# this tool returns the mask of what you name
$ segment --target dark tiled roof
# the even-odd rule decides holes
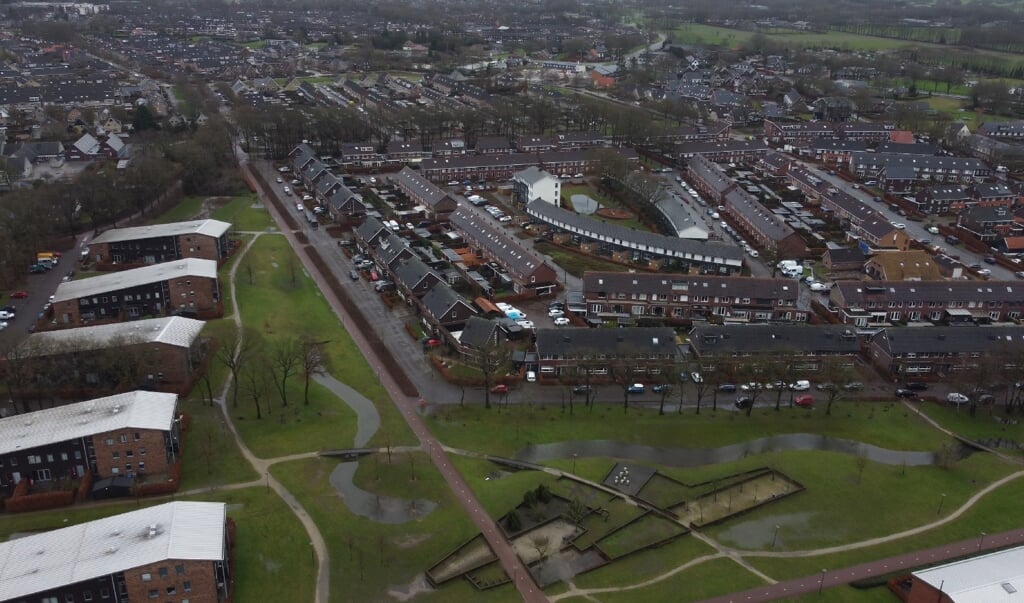
[[[937,327],[920,327],[888,328],[873,337],[872,342],[888,350],[892,354],[931,352],[936,353],[1018,351],[1024,349],[1024,328],[1015,326],[999,327],[980,326],[974,327]]]
[[[618,329],[536,329],[536,348],[538,356],[542,359],[546,357],[563,357],[569,355],[603,355],[607,357],[634,357],[639,356],[647,358],[652,354],[674,358],[677,354],[677,348],[675,334],[671,328],[652,328],[635,327]]]
[[[673,295],[694,295],[796,301],[799,294],[799,285],[796,280],[787,278],[762,278],[688,275],[684,274],[629,273],[615,272],[588,272],[584,273],[582,281],[584,294],[591,294],[599,292],[631,292],[656,293],[671,299]]]
[[[726,326],[706,325],[695,327],[690,334],[690,345],[699,355],[740,353],[747,354],[787,350],[819,354],[829,353],[854,354],[859,353],[859,345],[856,335],[849,327],[829,325],[772,325],[751,324]]]
[[[524,281],[545,263],[533,253],[523,247],[517,242],[486,222],[484,218],[471,209],[465,206],[460,206],[451,215],[450,220],[451,224],[460,230],[466,238],[478,247],[486,249],[492,256],[500,261],[508,271],[512,272],[520,281]]]
[[[1020,305],[1024,299],[1024,282],[1008,281],[946,281],[942,282],[862,281],[837,281],[836,286],[850,307],[865,307],[867,300],[880,301],[902,301],[927,302],[931,301],[950,302],[1007,302]]]

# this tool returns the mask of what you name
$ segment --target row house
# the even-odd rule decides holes
[[[749,364],[751,358],[769,358],[773,356],[783,356],[791,360],[794,373],[800,374],[819,370],[828,359],[837,358],[852,367],[861,351],[859,339],[855,331],[846,326],[838,325],[776,324],[749,324],[739,329],[730,325],[701,324],[694,327],[689,334],[689,349],[700,368],[701,373],[706,374],[721,370],[732,372],[741,366]],[[734,374],[726,378],[736,378]]]
[[[807,144],[805,148],[806,152],[822,163],[832,165],[844,165],[848,164],[853,152],[867,152],[867,145],[864,141],[832,138],[818,138]]]
[[[227,504],[219,502],[173,501],[53,530],[35,533],[0,543],[0,557],[6,560],[0,579],[4,601],[76,602],[168,600],[219,603],[230,601],[233,595],[232,554],[234,529],[228,529]]]
[[[431,145],[431,149],[430,156],[439,157],[443,157],[460,156],[466,154],[467,148],[464,140],[460,139],[450,139],[438,142]]]
[[[180,425],[178,419],[177,394],[146,391],[133,391],[12,416],[0,419],[0,493],[9,496],[20,481],[26,478],[33,485],[77,480],[90,473],[94,479],[168,474],[179,455]]]
[[[417,309],[420,313],[422,323],[431,333],[439,335],[445,332],[451,333],[461,331],[469,319],[478,314],[477,309],[461,295],[445,283],[438,283],[420,298],[414,298]]]
[[[583,279],[583,295],[587,308],[587,317],[625,321],[648,317],[676,320],[706,320],[712,317],[729,322],[806,322],[809,312],[796,306],[799,296],[799,283],[792,279],[703,276],[676,274],[585,272]]]
[[[681,125],[650,137],[653,143],[678,143],[726,141],[730,139],[731,125],[727,122],[717,122],[706,125],[695,126],[691,125]]]
[[[847,237],[859,239],[873,249],[904,251],[909,249],[911,239],[904,229],[898,228],[883,216],[876,214],[876,217],[851,225],[847,233]]]
[[[706,157],[697,155],[687,161],[687,174],[688,178],[696,190],[703,195],[713,204],[720,204],[728,192],[737,186],[716,163]]]
[[[1010,122],[986,122],[981,124],[976,132],[980,135],[1003,140],[1012,141],[1017,141],[1024,140],[1024,121],[1019,120]]]
[[[991,244],[1001,238],[1024,235],[1024,225],[1018,222],[1014,213],[1007,207],[1003,205],[985,206],[975,205],[964,209],[957,217],[957,227],[969,233],[977,239]]]
[[[13,362],[20,363],[33,392],[77,390],[99,394],[137,388],[156,389],[186,394],[205,355],[206,344],[200,333],[205,323],[198,320],[176,316],[121,323],[113,323],[52,331],[41,331],[30,334],[6,355],[10,370],[14,370]],[[111,371],[111,365],[117,365],[118,371]]]
[[[971,197],[964,186],[958,185],[941,185],[922,188],[909,201],[915,208],[919,212],[926,215],[944,215],[952,213],[958,213],[971,203]]]
[[[523,135],[515,139],[515,147],[519,153],[539,153],[554,150],[556,147],[554,142],[549,137],[532,135]]]
[[[792,122],[779,120],[765,119],[763,125],[763,134],[771,144],[786,144],[791,145],[811,142],[813,140],[824,137],[830,137],[834,135],[834,128],[831,124],[824,122]]]
[[[746,140],[730,140],[728,141],[696,142],[681,143],[675,147],[676,155],[681,161],[700,156],[717,163],[753,163],[768,153],[768,146],[761,140],[750,141]]]
[[[457,201],[450,195],[439,188],[419,173],[405,166],[401,171],[387,176],[388,180],[415,204],[424,206],[429,218],[436,221],[445,221],[457,207]]]
[[[790,184],[798,189],[807,199],[811,203],[822,201],[824,197],[832,187],[831,183],[824,180],[815,172],[799,164],[792,164],[786,174],[787,180]]]
[[[1024,328],[1017,326],[936,326],[927,328],[899,327],[888,327],[870,336],[867,341],[866,352],[868,358],[876,367],[895,378],[910,379],[931,376],[945,376],[960,375],[960,379],[971,380],[970,373],[985,374],[985,365],[989,366],[988,375],[996,377],[993,371],[1015,371],[1017,375],[1024,366]]]
[[[889,141],[896,131],[896,126],[891,123],[851,122],[838,124],[835,131],[836,135],[845,140],[878,143]]]
[[[127,157],[127,147],[123,139],[118,134],[107,134],[97,138],[87,133],[65,149],[64,158],[69,161],[89,161],[107,159],[115,160]]]
[[[993,183],[982,183],[974,185],[971,189],[971,198],[973,202],[982,207],[993,206],[1003,206],[1007,208],[1012,208],[1018,201],[1019,197],[1017,192],[1009,186],[1002,182],[997,182]]]
[[[517,172],[532,166],[537,166],[539,162],[536,155],[523,153],[496,153],[492,153],[455,157],[426,159],[422,161],[420,173],[430,181],[440,183],[469,180],[475,181],[482,180],[500,181],[509,179]]]
[[[526,205],[526,214],[546,224],[556,237],[572,238],[577,241],[584,252],[591,253],[607,250],[621,261],[646,261],[652,266],[659,266],[665,261],[675,261],[683,271],[696,270],[706,274],[733,274],[739,272],[743,265],[744,251],[737,246],[725,243],[690,240],[631,228],[598,220],[540,201],[536,200]]]
[[[52,310],[57,327],[77,326],[98,320],[137,320],[142,317],[178,315],[205,318],[222,316],[222,309],[216,260],[186,258],[182,260],[161,263],[59,284],[53,296]]]
[[[777,181],[786,177],[794,160],[785,154],[774,151],[770,151],[756,161],[753,167],[755,173],[762,178]]]
[[[899,168],[906,170],[917,181],[927,181],[969,184],[982,181],[991,175],[991,169],[978,159],[947,156],[927,156],[890,153],[853,153],[849,165],[849,171],[861,178],[877,176],[894,178],[903,175],[892,170]]]
[[[417,164],[426,158],[431,156],[431,152],[425,151],[422,144],[418,142],[392,141],[387,144],[385,153],[389,161],[400,164]]]
[[[737,187],[729,191],[723,198],[726,213],[740,230],[744,232],[752,241],[758,247],[780,257],[801,257],[807,253],[807,248],[802,236],[786,223],[783,217],[771,212],[752,195]]]
[[[594,131],[586,131],[584,132],[570,132],[557,134],[552,137],[554,143],[558,149],[565,150],[574,150],[594,148],[609,146],[611,142],[610,136]]]
[[[373,144],[369,142],[357,142],[353,143],[342,143],[339,162],[345,167],[372,168],[380,167],[386,163],[385,157],[377,151]]]
[[[615,329],[537,329],[535,347],[537,358],[537,370],[540,380],[569,379],[578,382],[602,381],[610,379],[630,383],[663,375],[672,376],[679,370],[681,360],[674,330],[670,328],[630,327]]]
[[[538,296],[552,293],[558,284],[556,270],[549,264],[508,236],[500,229],[487,222],[481,215],[470,208],[460,207],[451,216],[450,222],[478,257],[487,261],[495,262],[503,268],[511,279],[514,292],[518,295],[529,294]]]
[[[515,149],[507,137],[499,136],[482,136],[477,138],[474,148],[475,152],[479,155],[506,154],[514,153]]]
[[[227,258],[232,248],[229,235],[232,225],[218,220],[207,219],[203,220],[145,226],[109,229],[92,239],[88,247],[88,257],[98,264],[109,265],[120,269],[191,258],[205,259],[219,262]]]
[[[1007,322],[1019,319],[1024,308],[1024,285],[1014,281],[978,281],[956,280],[939,282],[877,281],[873,282],[851,281],[838,281],[830,293],[830,300],[841,322],[859,327],[879,326],[897,322]]]

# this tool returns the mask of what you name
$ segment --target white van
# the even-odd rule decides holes
[[[537,379],[536,372],[532,371],[527,371],[526,374],[526,381],[529,382],[536,382]]]

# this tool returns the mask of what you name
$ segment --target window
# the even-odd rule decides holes
[[[152,579],[151,573],[144,573],[142,574],[141,575],[141,581],[144,582],[150,582]]]
[[[144,461],[140,461],[138,464],[138,470],[140,471],[144,471],[145,469],[145,463]]]
[[[29,465],[36,464],[40,464],[42,461],[41,455],[27,455],[27,461]]]
[[[102,599],[107,599],[110,597],[110,593],[109,589],[105,588],[101,588],[100,593],[101,600]]]
[[[121,434],[119,437],[119,441],[122,443],[127,443],[128,439],[126,434]]]
[[[34,470],[35,480],[38,481],[52,481],[52,475],[50,469],[40,469],[35,471]]]
[[[130,473],[132,469],[132,464],[130,463],[126,463],[125,466],[125,470]],[[162,577],[167,577],[164,575],[162,575],[166,572],[162,572],[161,578]]]
[[[92,601],[93,599],[91,592],[92,591],[85,591],[81,594],[83,595],[83,601],[87,602],[87,603]]]
[[[166,587],[166,594],[169,595],[175,595],[176,593],[176,587],[174,586],[170,586]]]
[[[160,578],[165,579],[168,577],[169,573],[167,567],[160,567],[158,570]]]
[[[112,438],[109,438],[105,439],[105,444],[109,446],[109,445],[113,445],[114,441]]]
[[[141,439],[141,435],[140,432],[134,432],[133,437],[133,438],[135,441],[139,441]]]
[[[143,447],[139,449],[139,452],[141,456],[145,456],[146,454],[146,449],[147,448]]]
[[[66,461],[69,460],[68,455],[66,452],[62,452],[60,455],[62,461]]]
[[[151,599],[155,599],[159,597],[159,591],[156,589],[150,589],[148,593],[148,597]]]
[[[120,459],[120,452],[115,451],[115,452],[112,453],[112,458],[116,460],[116,459]]]
[[[57,597],[46,597],[42,599],[41,598],[41,603],[59,603]]]
[[[65,599],[66,603],[74,603],[75,599],[74,594],[72,593],[66,593],[65,595]]]
[[[127,450],[126,453],[126,457],[129,458],[133,458],[134,454],[132,450]]]
[[[120,473],[120,468],[116,467],[112,467],[111,469],[111,473],[115,475],[119,475]]]
[[[185,567],[183,564],[179,564],[175,566],[175,569],[176,575],[181,576],[185,574]]]

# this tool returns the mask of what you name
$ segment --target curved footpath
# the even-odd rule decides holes
[[[438,441],[429,431],[416,409],[422,399],[404,396],[388,371],[380,371],[381,383],[435,466],[488,543],[524,600],[529,603],[540,603],[548,600],[497,525],[484,509],[462,477],[454,467]],[[290,230],[286,230],[274,203],[266,203],[266,191],[260,189],[258,193],[267,210],[291,245],[307,273],[311,276],[332,309],[346,327],[351,337],[371,365],[384,366],[365,339],[362,330],[370,325],[358,325],[356,329],[347,327],[355,323],[335,296],[332,290]],[[323,548],[317,592],[317,603],[327,603],[328,581],[327,552],[319,533],[311,520],[307,526],[308,515],[300,506],[292,507],[309,531],[311,526]],[[257,470],[265,470],[266,461],[256,459],[243,445],[243,452]],[[275,491],[288,492],[270,476],[269,480]],[[241,169],[258,169],[247,163]],[[237,262],[232,269],[232,275],[237,267]]]

